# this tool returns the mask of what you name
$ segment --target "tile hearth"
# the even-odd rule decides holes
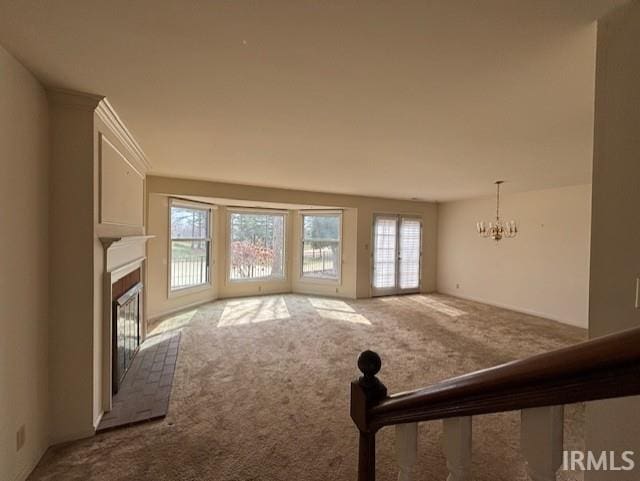
[[[104,415],[97,430],[99,432],[136,423],[162,418],[167,414],[180,341],[181,332],[160,334],[150,337],[143,343],[121,385],[119,392],[113,397],[112,410]]]

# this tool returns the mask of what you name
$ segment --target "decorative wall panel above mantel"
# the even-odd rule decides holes
[[[100,173],[100,224],[143,227],[144,186],[144,173],[139,170],[109,140],[101,132],[100,137],[99,165]]]

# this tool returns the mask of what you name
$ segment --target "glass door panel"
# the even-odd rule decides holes
[[[374,223],[373,272],[373,288],[377,295],[383,294],[385,291],[394,290],[397,282],[397,217],[388,217],[376,216]]]
[[[399,255],[399,289],[404,290],[410,289],[417,290],[420,286],[420,276],[421,234],[421,221],[418,219],[404,218],[400,218]]]
[[[374,219],[373,232],[373,246],[372,259],[373,263],[372,278],[372,292],[374,296],[416,292],[420,291],[421,271],[421,242],[422,226],[420,218],[396,215],[376,215]]]

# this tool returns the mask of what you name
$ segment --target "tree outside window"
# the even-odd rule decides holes
[[[284,214],[234,212],[229,214],[230,236],[230,246],[229,279],[236,281],[274,278],[279,279],[284,278],[285,263],[284,258],[284,234],[285,218]]]

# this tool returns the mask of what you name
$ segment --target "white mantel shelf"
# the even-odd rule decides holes
[[[146,242],[150,239],[156,237],[151,235],[134,235],[132,236],[110,237],[100,237],[100,240],[104,247],[105,265],[104,263],[105,272],[112,272],[120,269],[134,262],[146,259]]]
[[[142,236],[133,236],[111,237],[100,237],[101,242],[106,250],[113,246],[117,247],[122,246],[133,243],[141,243],[145,242],[150,239],[156,237],[152,235],[144,235]]]

